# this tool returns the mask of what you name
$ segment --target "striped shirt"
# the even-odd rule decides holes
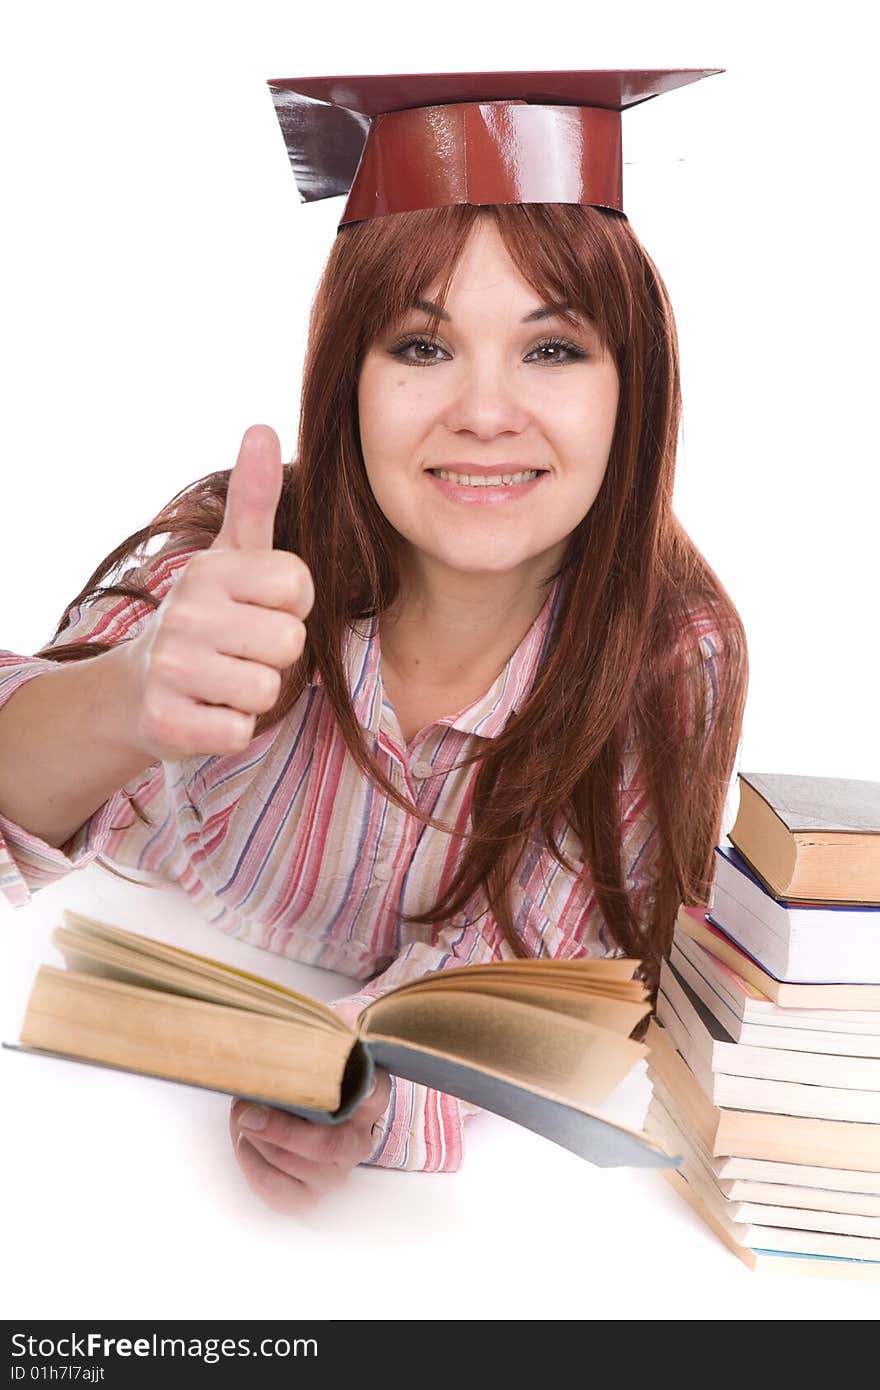
[[[0,814],[0,890],[13,907],[28,903],[31,893],[101,855],[116,864],[177,882],[216,929],[281,955],[349,975],[364,985],[346,998],[363,1006],[390,988],[430,971],[514,956],[481,892],[442,929],[401,923],[400,913],[426,912],[448,883],[459,861],[461,840],[417,822],[373,786],[350,757],[317,672],[287,716],[236,754],[157,762],[109,798],[62,848],[55,848]],[[346,629],[344,657],[354,712],[386,776],[422,810],[466,832],[478,765],[457,769],[455,763],[498,734],[527,697],[552,632],[561,593],[557,577],[536,619],[491,687],[475,703],[426,725],[407,746],[381,680],[377,619],[365,619]],[[534,835],[510,885],[514,925],[529,954],[560,959],[621,954],[608,935],[589,881],[564,870]],[[412,1170],[455,1171],[462,1161],[464,1119],[478,1107],[396,1076],[382,1134],[367,1163]],[[634,750],[628,745],[620,791],[626,887],[649,893],[657,831],[648,818]],[[137,635],[153,614],[144,604],[112,595],[74,609],[54,644],[92,639],[114,644]],[[168,545],[122,576],[162,599],[171,590],[193,552]],[[20,686],[58,664],[0,650],[0,708]],[[556,837],[576,868],[585,868],[579,840],[563,818]],[[716,645],[708,628],[700,637],[711,694]],[[153,820],[149,827],[137,818],[128,797]]]

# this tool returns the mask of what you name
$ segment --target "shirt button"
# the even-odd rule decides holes
[[[422,761],[417,761],[412,766],[411,771],[414,778],[423,779],[430,777],[434,774],[434,770],[430,763]]]
[[[391,877],[392,871],[392,864],[388,861],[379,861],[374,865],[373,874],[374,878],[380,881],[386,881]]]

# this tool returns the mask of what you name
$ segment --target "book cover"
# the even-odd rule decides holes
[[[846,779],[788,774],[739,772],[739,809],[729,836],[772,894],[793,901],[880,904],[880,783]]]
[[[829,834],[839,833],[873,835],[880,834],[880,782],[800,774],[760,773],[742,773],[738,774],[766,802],[790,833]]]

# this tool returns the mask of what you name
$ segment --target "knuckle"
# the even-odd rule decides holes
[[[225,751],[229,753],[239,753],[245,751],[252,740],[256,720],[254,716],[248,715],[231,713],[227,721],[228,733],[224,736]]]
[[[295,590],[297,605],[306,613],[311,609],[314,599],[314,587],[311,572],[308,566],[300,556],[292,553],[290,558],[294,561],[292,568],[294,574],[296,586]]]
[[[277,701],[280,692],[282,680],[280,672],[268,667],[264,667],[257,673],[256,684],[257,694],[255,706],[261,713],[271,709]]]
[[[145,698],[141,718],[142,727],[150,736],[164,740],[172,738],[176,732],[175,723],[167,706],[160,696],[155,692],[148,692]]]
[[[301,655],[305,645],[306,631],[304,623],[299,619],[290,615],[283,624],[279,641],[279,649],[284,667],[289,666]]]
[[[197,622],[197,609],[193,602],[176,592],[171,597],[162,610],[162,631],[169,636],[185,635],[191,633]]]
[[[181,651],[173,642],[160,640],[155,643],[150,658],[150,672],[161,681],[170,684],[179,676],[182,666]]]

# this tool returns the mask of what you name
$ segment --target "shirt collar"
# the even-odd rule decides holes
[[[527,698],[553,629],[559,606],[561,577],[557,576],[548,592],[544,605],[504,668],[484,695],[457,715],[445,716],[435,722],[439,725],[451,727],[463,733],[490,738],[500,733],[509,719]],[[377,738],[381,723],[383,696],[380,668],[381,649],[378,628],[378,617],[374,615],[345,628],[343,660],[355,715],[362,726]],[[316,669],[310,685],[323,685],[320,671]]]

